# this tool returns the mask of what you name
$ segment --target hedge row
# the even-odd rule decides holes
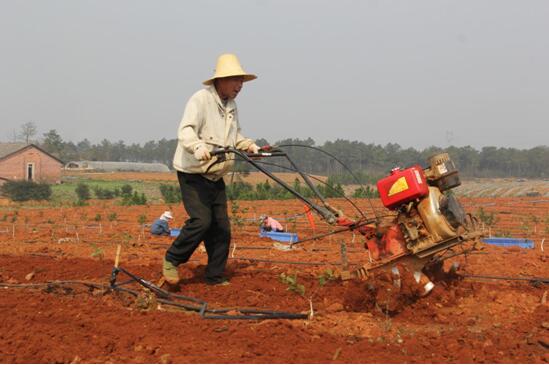
[[[52,192],[50,185],[43,183],[38,183],[31,181],[6,181],[0,188],[3,195],[14,201],[43,200],[50,200]]]

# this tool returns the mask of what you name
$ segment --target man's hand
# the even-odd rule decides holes
[[[209,151],[204,144],[199,144],[201,145],[196,146],[194,152],[194,157],[198,160],[203,161],[207,161],[211,159],[211,155]]]
[[[260,148],[254,143],[253,143],[248,147],[247,152],[251,154],[258,154]]]

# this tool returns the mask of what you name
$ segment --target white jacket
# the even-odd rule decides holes
[[[250,139],[241,136],[236,103],[233,99],[229,99],[225,107],[221,101],[214,86],[211,85],[195,93],[188,101],[178,129],[178,142],[173,161],[173,165],[176,170],[187,173],[198,173],[211,180],[217,180],[227,173],[234,164],[233,156],[227,156],[227,161],[213,165],[205,175],[205,173],[209,166],[213,164],[218,158],[214,157],[209,161],[198,161],[194,156],[194,150],[204,143],[210,151],[216,147],[223,147],[230,146],[244,151],[254,142]]]

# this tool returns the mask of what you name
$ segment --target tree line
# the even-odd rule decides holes
[[[426,167],[428,158],[436,153],[447,151],[462,175],[466,177],[508,177],[549,178],[549,146],[540,146],[529,149],[519,149],[488,146],[478,150],[470,146],[460,147],[452,146],[445,148],[433,146],[424,149],[404,148],[394,142],[384,145],[339,139],[319,145],[311,138],[303,139],[287,139],[275,142],[261,138],[255,142],[260,146],[270,144],[280,146],[284,149],[299,168],[308,173],[333,177],[337,183],[353,183],[357,179],[362,183],[370,183],[385,175],[395,166],[406,167],[417,164]],[[178,139],[164,139],[146,142],[142,145],[137,143],[127,144],[123,141],[114,142],[104,139],[95,145],[86,139],[76,143],[63,140],[56,130],[51,130],[44,134],[38,145],[45,150],[65,162],[78,160],[140,162],[156,162],[163,163],[172,168],[172,160]],[[265,167],[275,172],[292,170],[281,157],[261,160]],[[255,168],[237,160],[236,171],[251,171]]]

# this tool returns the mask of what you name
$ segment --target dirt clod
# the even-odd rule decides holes
[[[33,271],[29,273],[25,276],[25,280],[29,281],[32,280],[35,275],[35,272]]]
[[[160,363],[163,364],[168,364],[172,363],[171,359],[171,355],[169,354],[162,354],[164,355],[160,356]]]
[[[339,312],[344,310],[344,308],[342,304],[340,303],[334,303],[330,305],[326,308],[327,313],[328,312]]]

